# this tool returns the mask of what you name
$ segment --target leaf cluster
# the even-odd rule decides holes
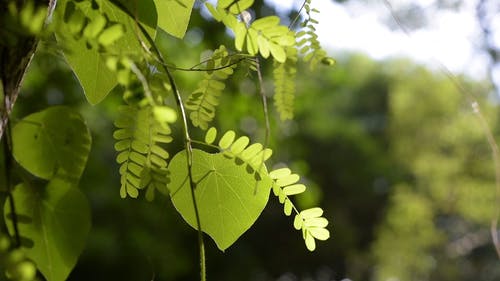
[[[197,89],[191,93],[185,104],[186,109],[191,111],[190,116],[193,126],[206,130],[210,122],[214,119],[216,108],[219,103],[219,97],[225,88],[225,80],[229,78],[234,72],[234,70],[237,66],[237,61],[241,59],[237,56],[230,56],[224,45],[214,51],[211,57],[206,62],[206,72],[203,79],[199,83]]]
[[[137,106],[129,105],[120,108],[120,115],[115,122],[117,129],[113,135],[116,140],[115,149],[119,153],[116,158],[120,166],[121,183],[120,194],[122,198],[129,196],[133,198],[137,198],[139,194],[139,190],[146,188],[146,200],[153,201],[156,190],[166,195],[168,194],[166,186],[168,181],[167,160],[170,154],[160,145],[172,142],[171,130],[168,124],[176,121],[176,114],[170,107],[148,106],[141,108]]]

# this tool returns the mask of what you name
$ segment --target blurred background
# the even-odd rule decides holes
[[[275,151],[270,166],[286,163],[302,176],[310,191],[294,199],[301,208],[321,205],[330,223],[331,239],[320,243],[314,253],[307,252],[300,233],[293,229],[291,220],[282,214],[281,206],[273,196],[256,224],[225,252],[220,252],[207,235],[208,280],[289,281],[373,280],[380,281],[433,280],[500,280],[500,263],[489,235],[489,226],[498,208],[492,153],[477,114],[473,112],[471,97],[478,101],[483,115],[498,141],[500,133],[497,119],[499,115],[500,3],[495,0],[463,1],[459,0],[391,1],[346,0],[342,1],[317,0],[312,3],[320,10],[318,32],[324,47],[337,62],[333,67],[322,66],[313,72],[304,64],[297,78],[296,115],[293,121],[280,122],[271,102],[271,147]],[[122,200],[119,196],[119,178],[112,138],[113,124],[122,97],[112,94],[95,107],[88,104],[75,78],[59,53],[48,41],[41,47],[31,67],[15,109],[15,118],[20,118],[50,105],[63,104],[71,105],[85,116],[93,138],[92,150],[80,186],[91,202],[93,226],[88,239],[87,246],[69,280],[198,280],[197,233],[186,224],[176,212],[168,198],[157,197],[152,204],[143,200]],[[216,123],[222,130],[234,129],[262,143],[264,123],[254,75],[237,72],[238,83],[229,82],[219,108]],[[197,1],[185,39],[180,41],[159,33],[158,43],[167,57],[178,66],[189,67],[198,63],[202,53],[221,44],[232,47],[230,35],[217,23],[208,18],[201,1]],[[278,13],[286,25],[297,14],[302,1],[256,1],[252,14],[256,17]],[[184,96],[194,89],[202,74],[174,72]],[[266,91],[272,101],[272,65],[263,65]]]

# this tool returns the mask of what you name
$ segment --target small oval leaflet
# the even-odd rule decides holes
[[[243,136],[239,138],[232,144],[231,148],[231,152],[235,154],[239,154],[240,153],[246,148],[250,141],[249,137]]]
[[[294,219],[294,224],[293,222],[294,227],[296,230],[300,230],[301,229],[303,224],[303,220],[300,214],[297,214]]]
[[[258,143],[254,143],[246,148],[241,154],[241,158],[245,160],[249,160],[252,158],[263,149],[263,148],[262,144]]]
[[[227,149],[233,143],[235,136],[235,132],[231,130],[230,130],[226,132],[220,140],[219,142],[219,146],[223,149]]]
[[[277,179],[276,183],[280,186],[285,186],[290,185],[296,183],[300,179],[299,175],[295,174],[290,174],[290,175],[283,177]]]
[[[294,195],[302,193],[306,190],[306,186],[302,184],[293,184],[295,185],[290,185],[283,188],[283,192],[288,196],[290,195]]]
[[[320,228],[312,227],[313,228],[308,228],[308,230],[313,237],[319,240],[327,240],[330,236],[330,234],[328,230],[324,228]]]
[[[108,46],[115,42],[117,40],[124,35],[125,31],[125,30],[122,24],[114,24],[103,31],[98,38],[98,42],[102,45],[104,46]]]
[[[316,246],[314,238],[309,232],[309,231],[306,230],[304,233],[304,238],[306,246],[309,251],[314,251]]]
[[[217,134],[217,129],[214,127],[210,127],[212,128],[209,128],[205,136],[205,141],[207,144],[211,144],[215,141]]]
[[[286,216],[290,216],[292,211],[293,206],[292,205],[291,201],[289,199],[285,199],[284,206],[284,212]]]
[[[99,34],[104,28],[106,26],[107,20],[102,14],[97,14],[94,19],[93,18],[85,28],[84,31],[84,35],[88,38],[96,38]]]
[[[284,177],[285,177],[291,174],[291,170],[288,168],[279,168],[281,169],[277,169],[270,172],[269,175],[272,179],[278,179]]]
[[[166,123],[173,123],[177,120],[177,115],[175,111],[171,108],[166,106],[155,106],[153,109],[153,113],[156,120],[161,123],[165,122]]]
[[[321,208],[317,207],[313,208],[312,208],[304,210],[300,213],[303,219],[314,218],[322,216],[323,212],[323,211]]]
[[[310,218],[305,221],[304,224],[307,227],[321,227],[323,228],[327,226],[329,222],[328,221],[326,218],[322,217],[318,217],[314,218]],[[302,218],[301,219],[302,221]]]
[[[233,1],[233,3],[230,7],[229,11],[234,14],[239,14],[243,11],[249,8],[253,5],[254,1],[255,0],[241,0],[237,1]]]

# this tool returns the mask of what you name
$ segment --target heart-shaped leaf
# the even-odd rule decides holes
[[[249,173],[245,164],[237,164],[236,160],[220,154],[210,154],[200,150],[194,149],[192,171],[195,188],[195,197],[199,212],[202,230],[213,238],[219,249],[224,250],[234,243],[257,219],[266,205],[268,200],[272,181],[267,175],[260,175],[260,179],[253,173]],[[188,224],[197,230],[197,225],[188,177],[185,151],[180,151],[170,162],[169,169],[171,176],[171,181],[168,186],[174,206]]]
[[[12,132],[13,144],[13,154],[16,161],[32,174],[44,179],[50,180],[56,173],[69,179],[78,180],[84,170],[91,144],[91,139],[89,131],[82,117],[72,109],[64,106],[56,106],[30,115],[17,123]]]
[[[154,0],[156,7],[158,15],[158,27],[162,29],[171,35],[179,38],[183,38],[187,29],[191,15],[191,13],[195,0]]]
[[[76,264],[78,257],[84,249],[86,238],[90,229],[90,209],[85,195],[79,190],[66,181],[56,178],[51,181],[43,188],[22,184],[15,187],[13,193],[18,219],[18,226],[22,241],[22,248],[28,257],[33,260],[46,279],[52,281],[64,281]],[[13,235],[13,228],[10,220],[12,216],[9,201],[5,202],[4,212],[10,234]]]

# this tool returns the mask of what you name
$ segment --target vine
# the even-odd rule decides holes
[[[329,238],[328,223],[319,207],[299,212],[288,197],[305,191],[305,186],[298,184],[299,177],[286,168],[268,173],[266,163],[273,151],[268,147],[270,129],[266,95],[263,86],[261,59],[273,59],[276,84],[275,102],[282,119],[290,119],[293,115],[293,87],[287,86],[292,82],[297,60],[296,33],[281,24],[278,16],[267,16],[251,21],[246,10],[252,7],[254,0],[220,0],[216,5],[206,4],[213,17],[234,32],[234,52],[222,45],[209,58],[193,68],[183,69],[169,65],[155,43],[155,32],[158,27],[178,38],[184,37],[194,0],[146,1],[143,8],[158,16],[149,18],[134,4],[117,0],[60,0],[55,12],[54,28],[57,41],[91,104],[97,104],[111,92],[121,94],[125,104],[119,108],[114,132],[116,160],[119,165],[121,198],[138,198],[143,189],[145,199],[152,202],[157,193],[170,197],[176,209],[189,225],[197,230],[200,260],[200,280],[206,280],[204,232],[211,236],[222,251],[230,247],[259,217],[268,200],[271,188],[284,206],[286,215],[296,212],[294,227],[301,230],[307,249],[315,250],[315,239],[324,240]],[[90,225],[90,207],[78,185],[89,153],[91,141],[88,129],[81,116],[66,107],[54,107],[29,115],[17,123],[12,131],[13,146],[9,147],[5,140],[5,156],[11,153],[20,166],[42,183],[23,181],[8,192],[11,199],[4,206],[10,210],[3,220],[12,219],[13,227],[7,226],[8,231],[18,242],[15,250],[5,236],[0,236],[0,264],[6,265],[7,276],[13,280],[32,280],[34,276],[32,265],[49,281],[66,280],[83,248]],[[233,130],[226,131],[215,145],[217,130],[209,125],[214,119],[225,85],[242,62],[249,62],[250,68],[257,72],[266,123],[266,136],[263,144],[253,143],[245,136],[237,138]],[[204,71],[204,77],[185,102],[171,70]],[[173,141],[173,129],[178,122],[182,123],[183,151],[172,151],[167,145]],[[192,140],[188,117],[193,126],[206,131],[204,142]],[[29,268],[29,278],[16,276],[18,267]],[[216,149],[217,154],[194,148],[193,144]],[[164,19],[169,12],[180,18],[173,22]],[[62,241],[54,240],[59,227],[63,228]],[[58,223],[69,221],[73,217],[79,226]],[[173,97],[176,105],[169,105],[168,98]],[[14,201],[23,203],[15,210]],[[22,222],[15,220],[19,213],[23,218]],[[33,28],[29,32],[38,33],[42,30]],[[39,18],[39,12],[29,12]],[[23,258],[9,259],[20,254]]]

